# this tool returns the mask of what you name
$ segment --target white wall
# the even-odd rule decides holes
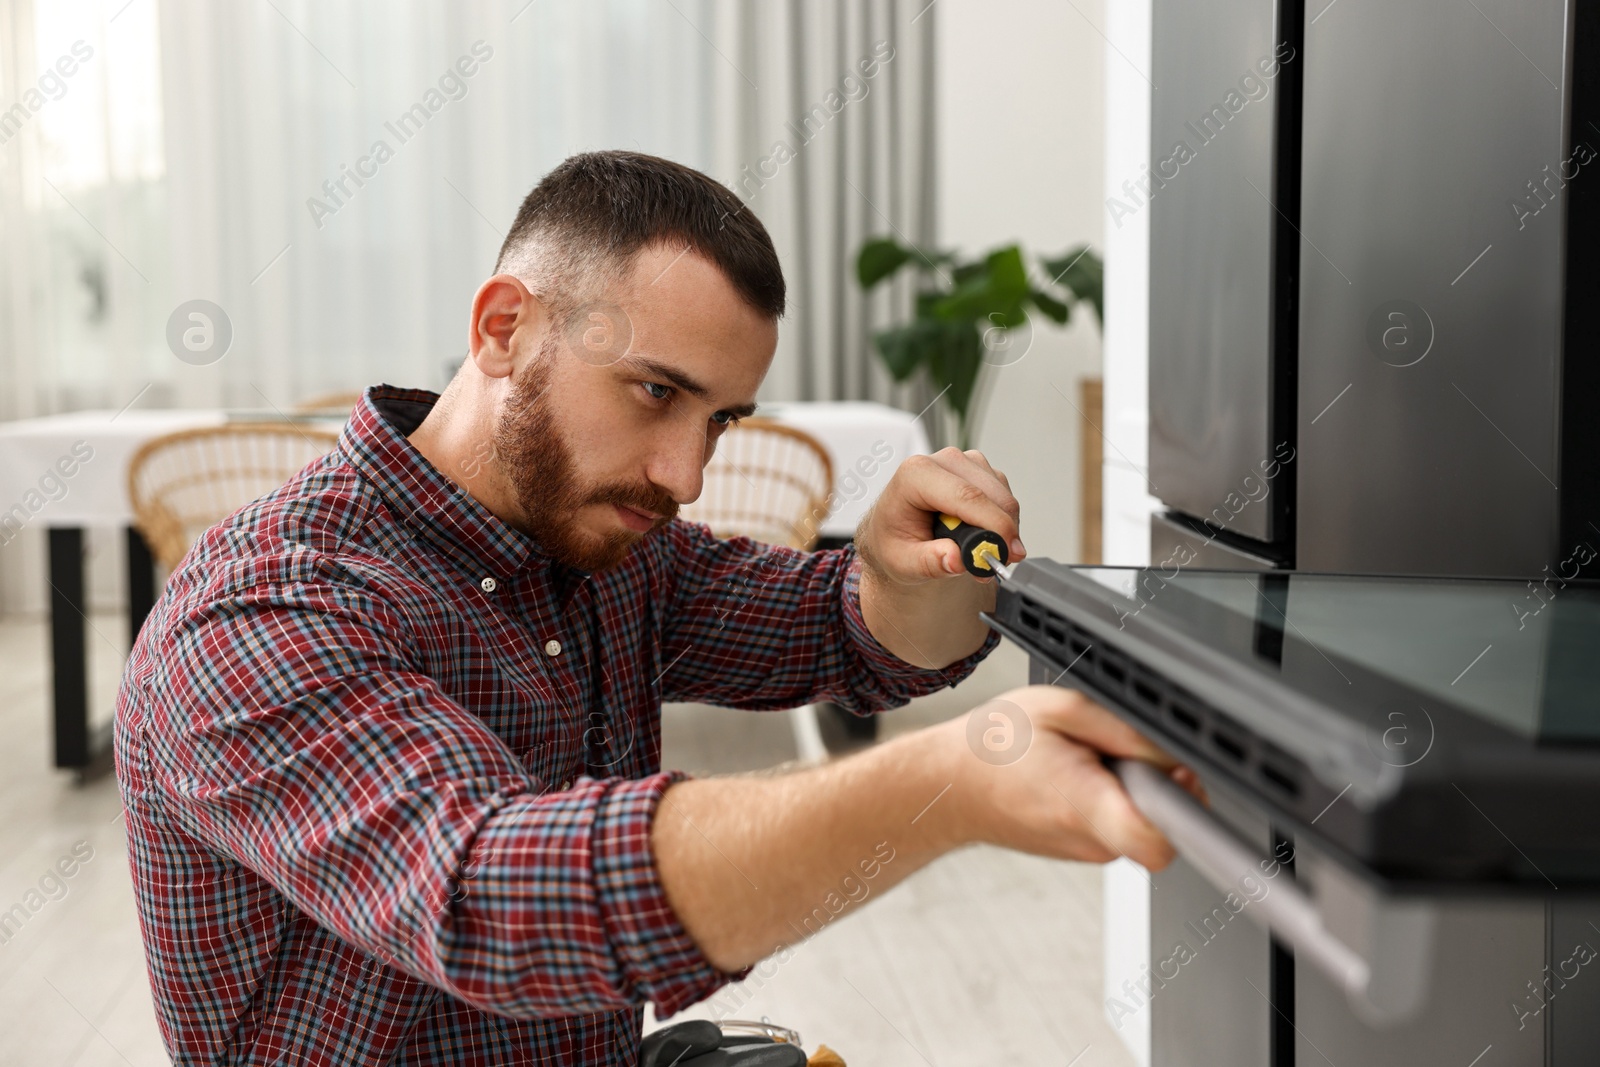
[[[1159,503],[1147,490],[1148,430],[1149,211],[1138,211],[1113,222],[1106,212],[1107,316],[1105,357],[1104,544],[1105,563],[1146,566],[1149,552],[1149,516]],[[1124,184],[1142,178],[1149,159],[1151,86],[1148,80],[1151,52],[1151,0],[1118,0],[1107,21],[1108,37],[1124,55],[1106,69],[1106,146],[1104,183],[1108,194],[1120,195]]]
[[[1149,561],[1149,515],[1158,503],[1147,492],[1148,432],[1147,364],[1148,350],[1149,211],[1107,221],[1107,320],[1104,368],[1107,443],[1104,464],[1103,558],[1108,564],[1147,565]],[[1121,190],[1124,181],[1139,179],[1149,158],[1151,0],[1117,0],[1107,18],[1106,35],[1120,52],[1107,66],[1105,186],[1109,193]],[[1146,875],[1124,859],[1106,867],[1104,890],[1105,987],[1107,996],[1123,997],[1123,982],[1139,978],[1150,955],[1150,886]],[[1150,1010],[1142,1010],[1120,1021],[1119,1035],[1141,1065],[1150,1064]]]
[[[974,254],[1018,240],[1027,255],[1055,255],[1083,241],[1102,249],[1106,229],[1103,186],[1105,51],[1101,0],[966,0],[938,0],[938,234],[941,245]],[[1022,534],[1030,554],[1076,562],[1080,544],[1078,379],[1100,373],[1100,331],[1087,306],[1063,330],[1047,322],[1037,326],[1029,353],[1016,364],[986,370],[991,385],[976,445],[1008,477],[1022,505]]]
[[[1078,242],[1089,241],[1107,258],[1107,324],[1105,329],[1104,560],[1137,565],[1148,561],[1148,514],[1154,502],[1145,491],[1148,213],[1142,211],[1116,227],[1105,210],[1106,191],[1140,175],[1149,147],[1150,0],[939,0],[939,235],[942,245],[975,252],[1017,239],[1027,252],[1055,254]],[[1080,558],[1078,378],[1101,374],[1101,335],[1090,314],[1065,329],[1042,329],[1025,359],[995,374],[978,446],[1009,477],[1023,507],[1023,534],[1030,552],[1070,562]],[[1106,868],[1106,995],[1134,976],[1148,955],[1148,883],[1124,862]],[[1119,1033],[1139,1063],[1149,1064],[1149,1013],[1124,1021]]]

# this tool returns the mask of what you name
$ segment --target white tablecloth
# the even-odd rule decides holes
[[[147,439],[171,432],[224,424],[228,416],[221,410],[127,410],[119,414],[108,408],[0,423],[0,523],[16,506],[24,510],[27,522],[48,526],[121,526],[133,521],[126,489],[126,470],[133,452]],[[929,452],[929,443],[921,424],[909,413],[870,401],[763,404],[761,414],[810,433],[829,450],[835,477],[834,507],[822,527],[824,537],[852,536],[858,523],[896,468],[907,456]]]
[[[161,434],[222,424],[227,418],[221,410],[128,410],[121,413],[106,408],[0,423],[0,522],[17,519],[16,507],[22,508],[28,523],[43,526],[118,526],[131,524],[132,510],[127,495],[128,460],[142,443]]]

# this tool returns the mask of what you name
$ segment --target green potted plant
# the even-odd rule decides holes
[[[980,259],[964,260],[955,252],[929,252],[886,238],[874,238],[862,245],[856,260],[857,280],[867,292],[910,264],[921,273],[910,321],[875,333],[874,344],[894,380],[905,382],[924,369],[957,419],[960,448],[970,448],[976,413],[973,402],[985,365],[1003,366],[1020,358],[1026,347],[1015,334],[1031,330],[1030,307],[1059,325],[1068,323],[1075,305],[1086,300],[1094,309],[1097,323],[1103,321],[1103,262],[1086,244],[1054,257],[1040,257],[1041,278],[1031,279],[1022,251],[1017,243],[995,249]]]

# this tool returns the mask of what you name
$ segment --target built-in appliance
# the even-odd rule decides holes
[[[1213,800],[1206,824],[1134,779],[1129,784],[1183,825],[1227,829],[1209,845],[1248,847],[1276,866],[1270,906],[1253,904],[1180,967],[1182,980],[1109,993],[1108,1010],[1148,1011],[1155,1067],[1319,1063],[1564,1066],[1600,1060],[1589,946],[1600,947],[1600,915],[1581,900],[1596,852],[1587,813],[1600,808],[1589,774],[1597,715],[1574,686],[1600,647],[1583,616],[1600,540],[1600,368],[1589,343],[1600,256],[1600,9],[1562,0],[1152,0],[1150,172],[1112,192],[1124,209],[1149,212],[1149,489],[1163,507],[1152,519],[1149,571],[1100,578],[1027,563],[1001,595],[1000,624],[1031,650],[1035,680],[1082,683],[1201,766]],[[1220,926],[1238,892],[1194,846],[1150,883],[1151,975],[1171,968],[1174,948]],[[1408,947],[1360,982],[1344,948]],[[1305,930],[1309,913],[1347,936],[1293,943]],[[1025,603],[1064,647],[1004,613]],[[1411,764],[1391,750],[1427,736],[1433,747]],[[1416,576],[1506,579],[1499,584],[1418,582]],[[1259,572],[1236,580],[1198,573],[1202,568]],[[1372,575],[1367,585],[1304,572]]]
[[[1600,260],[1600,13],[1573,0],[1412,0],[1400,5],[1358,0],[1154,0],[1150,198],[1149,480],[1167,510],[1154,520],[1152,563],[1168,559],[1183,540],[1242,565],[1372,573],[1542,577],[1571,560],[1582,544],[1600,539],[1600,423],[1589,410],[1600,393],[1600,362],[1593,354]]]
[[[1028,559],[1000,591],[992,624],[1030,653],[1033,682],[1082,687],[1202,773],[1214,802],[1204,810],[1161,776],[1124,769],[1133,799],[1171,836],[1183,859],[1154,878],[1152,952],[1143,982],[1113,998],[1115,1010],[1153,1012],[1156,1064],[1467,1064],[1492,1048],[1495,1064],[1570,1065],[1600,1063],[1600,878],[1600,585],[1567,584],[1531,613],[1518,580],[1422,579],[1175,569],[1078,568]]]

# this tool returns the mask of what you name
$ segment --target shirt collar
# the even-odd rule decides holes
[[[474,497],[444,475],[412,445],[407,436],[420,425],[439,398],[437,393],[382,384],[367,388],[341,433],[340,449],[354,467],[373,484],[388,505],[397,522],[442,551],[465,573],[480,581],[491,578],[498,583],[527,568],[549,568],[558,584],[568,592],[587,575],[550,557],[533,538],[509,526]]]

